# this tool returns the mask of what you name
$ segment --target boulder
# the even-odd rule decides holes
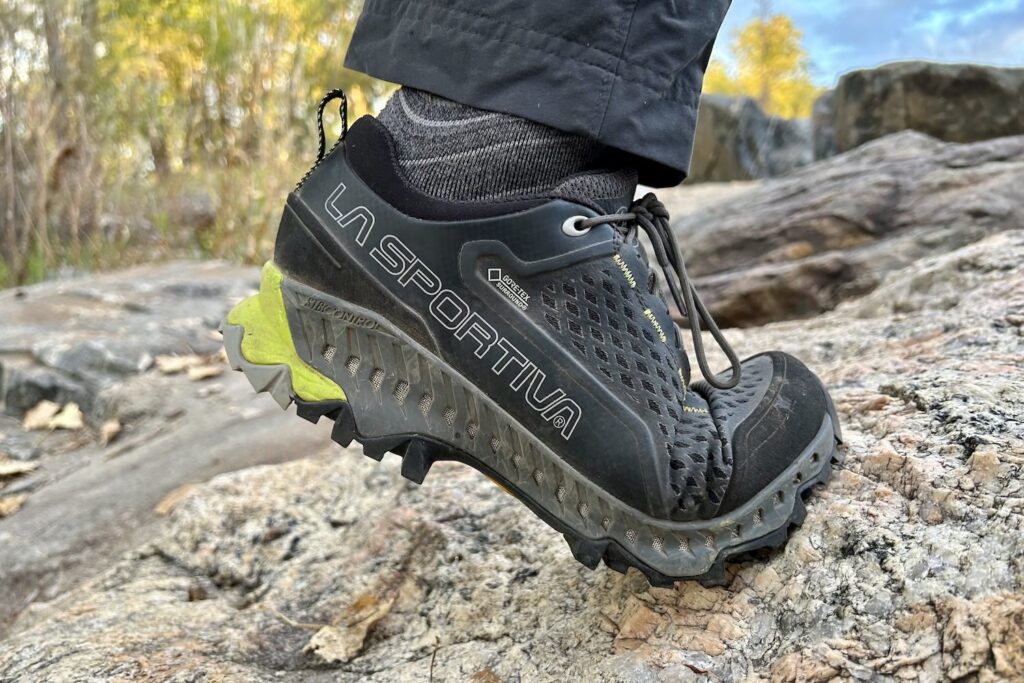
[[[748,97],[736,97],[717,95],[703,95],[701,101],[691,166],[688,182],[693,183],[744,180],[783,175],[810,162],[813,156],[810,123],[802,120],[790,120],[766,115],[754,100]]]
[[[215,225],[220,205],[219,197],[210,191],[206,190],[189,190],[182,195],[178,209],[179,219],[181,224],[198,232],[209,230]]]
[[[730,185],[715,194],[684,187],[661,193],[673,216],[689,272],[718,321],[725,326],[759,325],[774,320],[812,316],[874,289],[889,273],[928,255],[943,253],[1001,231],[1019,228],[1024,222],[1024,135],[968,144],[945,143],[913,131],[904,131],[797,171],[784,178]]]
[[[1005,68],[972,64],[947,64],[919,61],[888,64],[877,68],[854,71],[841,77],[834,94],[834,123],[836,147],[840,153],[870,141],[903,130],[915,130],[945,141],[956,142],[972,142],[1007,136],[1024,134],[1024,68]]]
[[[589,571],[574,561],[562,537],[483,476],[461,465],[439,462],[421,488],[401,478],[397,457],[375,463],[354,448],[339,452],[323,429],[316,442],[294,447],[301,460],[246,469],[170,493],[158,507],[169,518],[151,527],[130,554],[108,552],[95,577],[69,585],[20,611],[0,652],[0,680],[339,682],[501,681],[623,683],[691,681],[1017,680],[1024,667],[1024,581],[1020,561],[1024,554],[1024,438],[1024,376],[1018,364],[1024,336],[1024,231],[1015,229],[919,260],[890,275],[871,295],[809,320],[730,332],[741,354],[778,347],[804,358],[830,384],[844,429],[846,459],[829,485],[810,494],[806,519],[784,548],[730,566],[728,585],[709,589],[691,581],[654,589],[636,572]],[[168,427],[167,438],[186,439],[178,459],[201,447],[204,435],[225,454],[218,411],[228,412],[234,403],[195,400],[191,418]],[[156,464],[132,450],[141,474],[125,469],[125,491],[176,459],[166,445]],[[278,443],[313,427],[281,412],[291,421],[274,426]],[[25,509],[0,524],[0,540],[23,515],[32,514],[32,497]],[[37,542],[15,535],[18,556],[30,554]],[[265,394],[240,405],[276,406]]]
[[[833,156],[837,153],[835,124],[835,91],[830,89],[817,98],[813,106],[811,120],[813,155],[815,160],[821,160]]]
[[[84,411],[91,411],[94,395],[87,387],[71,377],[47,368],[30,367],[26,368],[11,367],[0,374],[0,399],[5,411],[18,417],[37,405],[40,401],[47,400],[60,404],[77,403]]]

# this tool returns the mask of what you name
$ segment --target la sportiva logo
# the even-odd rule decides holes
[[[509,340],[504,337],[479,313],[472,310],[464,298],[445,286],[437,275],[399,238],[392,234],[385,234],[368,249],[370,257],[402,287],[415,287],[429,298],[428,310],[433,318],[456,339],[468,345],[476,357],[487,362],[494,374],[506,379],[510,388],[568,441],[582,418],[582,411],[578,403],[568,397],[562,388],[549,388],[547,375]],[[345,211],[337,203],[346,188],[342,182],[325,201],[325,209],[340,227],[346,229],[357,228],[355,242],[365,249],[375,223],[375,215],[363,205]],[[490,268],[486,278],[524,310],[528,306],[529,295],[498,268]]]

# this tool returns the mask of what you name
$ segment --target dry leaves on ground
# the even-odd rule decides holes
[[[224,361],[222,353],[217,353],[207,356],[202,356],[194,354],[188,355],[165,355],[159,356],[155,359],[156,367],[161,374],[168,375],[179,374],[185,372],[191,381],[200,381],[221,375],[224,370]]]
[[[103,445],[107,445],[114,441],[122,431],[122,424],[116,419],[111,419],[104,422],[100,429],[100,440]]]
[[[306,652],[315,654],[325,662],[330,664],[347,663],[356,657],[362,649],[369,633],[376,624],[388,614],[395,601],[395,597],[382,598],[370,593],[364,593],[347,608],[335,625],[324,626],[311,638],[305,649]]]
[[[0,497],[0,519],[10,516],[17,512],[28,498],[28,494],[19,494],[11,496]]]
[[[159,516],[166,516],[172,513],[176,507],[180,504],[195,487],[193,483],[186,483],[179,486],[167,493],[161,501],[159,501],[154,509],[155,514]]]
[[[77,430],[84,427],[84,417],[83,413],[78,405],[74,403],[67,403],[50,421],[48,427],[50,430],[56,429]]]
[[[38,463],[13,460],[0,456],[0,479],[20,476],[31,472],[38,468]]]
[[[23,420],[23,426],[25,430],[31,431],[47,429],[51,419],[56,416],[60,409],[58,404],[47,400],[43,400],[25,413]]]
[[[69,430],[77,430],[84,427],[84,415],[78,405],[74,403],[69,403],[62,406],[49,400],[43,400],[25,414],[23,421],[24,430],[30,431],[64,429]]]
[[[224,366],[220,364],[208,364],[191,367],[188,371],[188,378],[192,381],[199,381],[219,376],[224,373]]]

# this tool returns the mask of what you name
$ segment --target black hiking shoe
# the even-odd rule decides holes
[[[620,572],[635,566],[656,586],[692,576],[711,584],[724,580],[724,561],[754,549],[784,543],[790,525],[803,522],[802,494],[829,478],[840,435],[835,411],[820,381],[795,358],[775,351],[739,363],[689,283],[663,206],[651,195],[615,212],[586,202],[547,197],[484,203],[451,203],[427,197],[410,188],[393,162],[390,134],[375,120],[365,116],[325,155],[322,130],[320,160],[287,201],[272,261],[265,266],[259,293],[234,307],[221,327],[232,367],[243,371],[258,391],[268,391],[284,407],[295,401],[299,415],[315,422],[324,415],[334,422],[333,438],[343,446],[358,440],[367,456],[380,460],[387,451],[402,455],[402,475],[420,484],[435,460],[466,462],[497,482],[565,536],[576,558],[591,569],[603,562]],[[697,360],[705,379],[690,386],[689,365],[678,332],[638,237],[647,233],[676,304],[689,318]],[[733,363],[728,375],[711,374],[699,339],[701,319]]]

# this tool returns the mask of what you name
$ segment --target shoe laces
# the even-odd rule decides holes
[[[601,215],[579,220],[576,224],[576,229],[585,230],[604,224],[609,224],[622,232],[629,239],[635,238],[639,230],[643,230],[651,242],[657,259],[676,305],[687,318],[698,366],[707,383],[718,389],[731,389],[739,383],[741,376],[741,364],[735,352],[726,339],[690,280],[675,236],[670,224],[669,212],[663,203],[651,192],[633,202],[628,212]],[[709,367],[701,334],[701,321],[731,364],[731,376],[726,382],[719,381]]]

